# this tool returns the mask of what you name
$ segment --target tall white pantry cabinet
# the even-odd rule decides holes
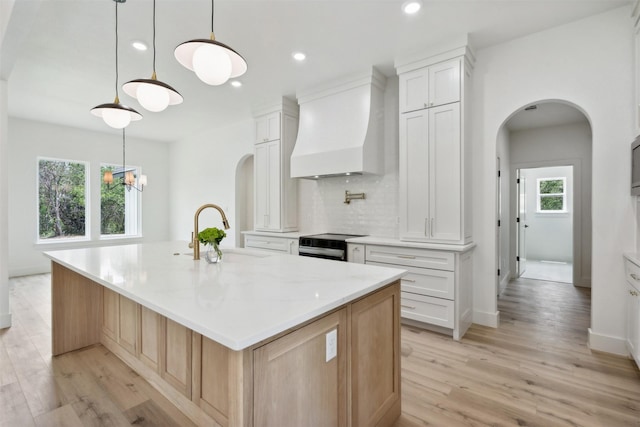
[[[399,211],[400,218],[399,237],[407,247],[403,249],[366,247],[366,263],[391,263],[410,270],[402,280],[401,295],[401,315],[405,323],[418,322],[429,329],[450,332],[456,340],[460,339],[472,323],[473,311],[472,260],[473,246],[471,228],[471,174],[469,170],[471,150],[466,122],[469,118],[470,74],[475,60],[467,43],[395,64],[399,79]]]
[[[255,194],[254,230],[259,231],[285,232],[297,230],[297,180],[290,177],[290,157],[297,137],[299,112],[297,102],[282,97],[279,103],[254,112],[255,122],[254,190]]]
[[[471,242],[471,191],[466,191],[470,186],[471,175],[468,169],[470,150],[465,132],[465,120],[469,87],[468,83],[473,57],[468,49],[460,48],[454,51],[398,66],[400,92],[399,143],[400,240],[444,244],[465,244]]]

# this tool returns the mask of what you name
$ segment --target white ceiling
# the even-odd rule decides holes
[[[400,12],[401,0],[216,0],[216,38],[238,51],[248,62],[248,72],[241,78],[242,88],[206,86],[191,72],[181,67],[173,56],[174,47],[188,39],[209,37],[211,3],[207,0],[157,0],[157,78],[175,87],[185,98],[184,103],[160,113],[147,113],[119,89],[121,102],[138,109],[145,118],[128,126],[127,134],[160,141],[175,141],[214,126],[221,126],[249,118],[256,107],[273,102],[282,95],[294,98],[296,93],[339,77],[364,72],[374,65],[388,76],[395,75],[393,60],[414,55],[431,46],[468,32],[475,50],[611,9],[631,4],[631,0],[427,0],[418,15],[406,16]],[[113,101],[115,93],[115,3],[110,0],[18,0],[0,51],[3,73],[9,69],[9,115],[107,132],[116,132],[88,112],[96,105]],[[152,69],[152,50],[141,53],[131,48],[130,41],[138,39],[151,43],[152,34],[152,0],[130,0],[119,6],[120,85],[132,79],[150,77]],[[290,57],[295,50],[305,51],[308,59],[300,65]]]

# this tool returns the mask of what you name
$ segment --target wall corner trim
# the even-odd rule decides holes
[[[591,350],[609,353],[624,356],[629,356],[628,350],[627,350],[624,338],[595,333],[590,327],[588,331],[589,336],[588,345]]]
[[[3,329],[8,328],[12,326],[12,318],[11,313],[7,313],[3,314],[0,314],[0,329]]]
[[[497,311],[493,313],[474,310],[473,313],[473,323],[485,326],[497,328],[499,324],[500,311]]]

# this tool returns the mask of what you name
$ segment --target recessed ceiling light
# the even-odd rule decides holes
[[[146,44],[144,42],[136,40],[137,41],[134,41],[130,44],[137,50],[142,51],[146,51],[148,48]]]
[[[234,87],[241,87],[242,85],[241,81],[235,80],[231,82],[231,85]]]
[[[406,2],[402,5],[402,9],[405,14],[414,14],[418,12],[421,8],[422,4],[421,5],[421,1],[413,0],[411,0]]]
[[[302,61],[306,59],[306,55],[304,53],[300,52],[296,52],[292,54],[293,58],[298,61]]]

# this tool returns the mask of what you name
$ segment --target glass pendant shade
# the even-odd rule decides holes
[[[118,129],[123,129],[133,121],[142,120],[142,115],[135,110],[120,103],[118,95],[118,4],[127,0],[114,0],[115,4],[115,88],[116,94],[113,103],[109,103],[101,104],[91,109],[91,113],[97,117],[101,117],[108,126]]]
[[[193,65],[194,71],[200,80],[210,85],[220,85],[225,83],[230,77],[232,70],[231,61],[224,49],[216,45],[204,44],[195,50],[193,57]]]
[[[124,180],[125,184],[131,186],[135,184],[135,178],[133,172],[129,171],[125,173],[125,178]]]
[[[210,85],[220,85],[226,82],[230,78],[238,77],[244,74],[247,70],[247,63],[239,54],[228,46],[213,39],[197,39],[185,42],[175,48],[174,55],[179,63],[189,70],[194,71],[200,80]]]
[[[104,174],[103,178],[103,182],[108,185],[114,184],[113,183],[113,175],[112,171],[105,171]]]
[[[136,93],[138,101],[142,107],[151,112],[160,112],[167,108],[169,104],[169,95],[165,89],[157,85],[151,84],[142,84],[138,86]]]
[[[138,183],[140,187],[148,186],[147,185],[147,176],[145,175],[140,175]]]
[[[183,103],[183,96],[169,85],[155,79],[155,72],[151,79],[138,79],[130,81],[123,85],[124,92],[130,96],[137,99],[142,107],[151,112],[159,112],[164,110],[170,105],[175,105]]]
[[[92,114],[103,119],[107,125],[113,128],[121,129],[129,125],[131,121],[141,120],[142,116],[135,110],[119,103],[117,96],[113,103],[102,104],[95,107],[91,110]]]

